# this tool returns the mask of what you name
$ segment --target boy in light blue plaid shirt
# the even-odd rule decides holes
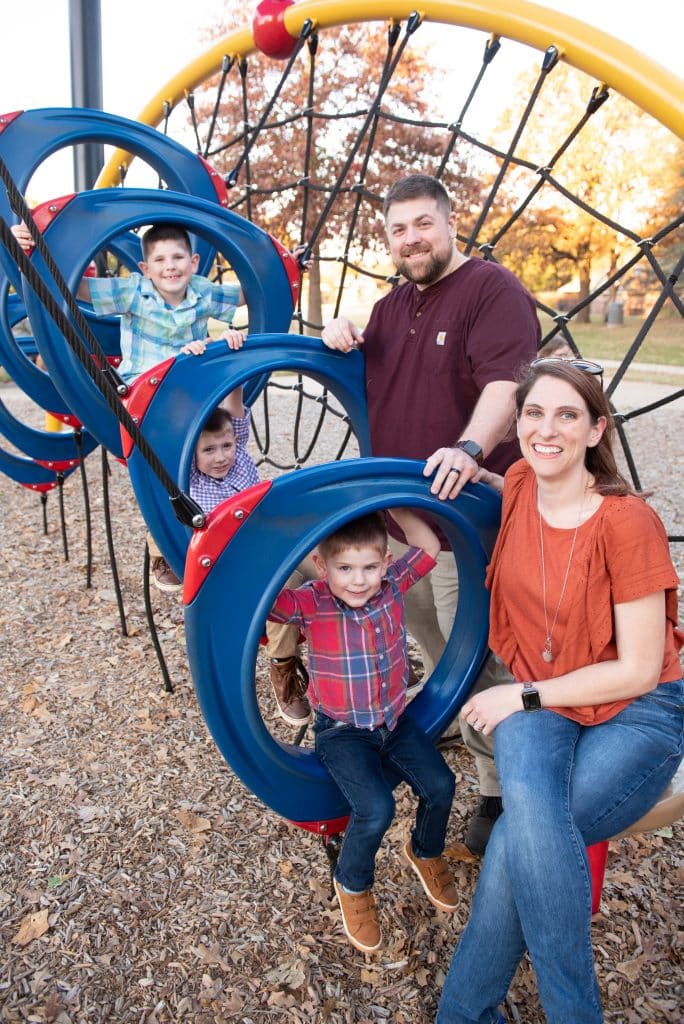
[[[192,249],[187,231],[176,224],[153,225],[141,236],[143,259],[139,264],[141,274],[120,277],[87,279],[87,285],[96,316],[121,315],[120,335],[122,359],[118,373],[128,383],[157,364],[180,353],[201,355],[211,340],[208,336],[208,319],[214,318],[231,324],[238,305],[245,304],[240,285],[215,283],[196,273],[199,257]],[[228,328],[220,338],[237,350],[243,343],[245,333]]]

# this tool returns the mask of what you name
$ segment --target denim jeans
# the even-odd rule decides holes
[[[684,748],[684,680],[665,684],[637,699],[604,724],[586,728],[552,711],[518,712],[502,722],[495,731],[495,755],[502,786],[504,813],[497,821],[488,844],[468,923],[457,947],[443,989],[436,1024],[489,1024],[497,1019],[497,1009],[527,948],[536,973],[540,997],[549,1024],[600,1024],[603,1020],[591,946],[591,883],[585,847],[610,838],[639,819],[658,800],[678,768]]]
[[[406,781],[419,799],[415,826],[412,832],[413,851],[417,857],[432,858],[442,854],[455,786],[453,774],[427,734],[405,713],[391,732],[384,724],[373,731],[336,722],[318,711],[314,725],[316,752],[350,805],[351,813],[335,872],[337,883],[354,892],[364,892],[373,886],[375,857],[383,837],[394,817],[395,803],[392,790],[399,780]]]

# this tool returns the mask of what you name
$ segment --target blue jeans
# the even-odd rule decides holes
[[[383,837],[395,815],[395,803],[392,790],[399,780],[406,781],[419,799],[415,826],[412,833],[413,851],[417,857],[432,858],[442,854],[455,786],[453,774],[427,734],[405,713],[391,732],[384,724],[373,731],[339,723],[318,711],[314,725],[316,752],[350,805],[351,813],[335,872],[335,879],[344,887],[354,892],[364,892],[373,886],[375,857]]]
[[[540,998],[549,1024],[600,1024],[603,1020],[591,946],[591,883],[585,847],[610,838],[639,819],[656,803],[678,768],[684,748],[684,680],[658,686],[602,725],[584,727],[551,711],[519,712],[504,720],[495,731],[495,757],[502,785],[504,813],[497,821],[488,844],[468,923],[456,950],[443,989],[436,1024],[490,1024],[497,1019],[497,1012],[526,948],[536,972]]]

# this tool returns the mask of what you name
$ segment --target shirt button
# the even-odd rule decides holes
[[[416,332],[415,329],[411,328],[409,332],[410,335],[415,335]]]
[[[416,317],[420,317],[422,314],[421,310],[416,313]]]
[[[375,631],[376,633],[380,633],[381,632],[380,627],[375,627]]]

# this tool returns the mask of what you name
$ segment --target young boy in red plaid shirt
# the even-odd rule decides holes
[[[455,786],[454,776],[432,741],[409,715],[404,715],[409,668],[403,594],[434,567],[440,542],[429,526],[408,508],[391,510],[411,546],[405,555],[392,563],[383,514],[374,513],[349,522],[320,543],[313,557],[319,579],[294,590],[282,590],[268,618],[297,625],[306,633],[309,657],[309,700],[316,713],[314,725],[316,752],[350,805],[351,814],[333,879],[347,939],[362,952],[373,952],[381,947],[382,938],[372,891],[375,855],[396,811],[392,783],[387,776],[407,782],[419,799],[415,826],[402,852],[405,860],[418,877],[429,900],[441,910],[455,911],[458,897],[443,853],[446,830]]]

